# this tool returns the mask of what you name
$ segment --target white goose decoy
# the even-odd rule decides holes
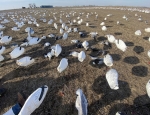
[[[22,47],[17,47],[10,53],[9,53],[11,57],[11,59],[17,58],[18,57],[22,55],[25,51],[26,50]]]
[[[78,57],[78,55],[79,53],[75,51],[72,52],[68,55],[72,55],[74,57]]]
[[[4,60],[4,58],[0,53],[0,62]]]
[[[86,41],[85,40],[82,44],[82,46],[86,49],[84,50],[88,50],[89,46],[89,43]]]
[[[67,31],[68,30],[68,26],[65,26],[65,30]]]
[[[40,106],[44,99],[46,95],[48,90],[48,86],[46,85],[45,85],[41,87],[36,90],[28,97],[23,106],[21,110],[18,115],[31,115],[34,111],[36,109]],[[35,106],[32,106],[33,105]]]
[[[96,32],[91,32],[90,34],[92,38],[94,38],[99,34]]]
[[[28,41],[30,42],[27,42],[29,46],[30,45],[34,45],[39,43],[42,39],[43,38],[33,38]]]
[[[60,30],[60,34],[63,34],[64,31],[61,27]]]
[[[79,42],[79,40],[71,40],[71,43],[75,43],[75,44]]]
[[[6,28],[5,26],[0,24],[0,30],[2,30]]]
[[[68,33],[66,31],[63,35],[63,38],[61,39],[66,40],[68,37]]]
[[[150,97],[150,80],[149,80],[146,85],[146,89],[149,99]]]
[[[81,62],[83,62],[86,57],[85,52],[84,51],[80,51],[82,52],[78,53],[78,60]]]
[[[3,36],[2,38],[1,36],[0,43],[4,44],[8,44],[12,41],[12,37],[10,36]]]
[[[124,52],[127,50],[127,46],[126,45],[122,40],[118,39],[119,40],[115,40],[115,45],[116,43],[117,48]]]
[[[4,46],[0,46],[0,55],[3,54],[6,48]]]
[[[147,54],[148,54],[148,55],[150,59],[150,49]]]
[[[56,23],[54,23],[55,30],[56,29],[58,29],[58,27]]]
[[[105,22],[107,19],[108,18],[104,18]]]
[[[62,25],[62,29],[65,29],[66,24],[64,22]]]
[[[49,22],[48,20],[48,24],[51,25],[53,23],[53,19],[52,18]]]
[[[27,66],[33,63],[34,63],[35,60],[32,58],[28,56],[26,56],[16,61],[16,64],[20,66]]]
[[[99,25],[104,26],[105,24],[105,22],[103,22]]]
[[[89,26],[89,23],[86,23],[86,26]]]
[[[66,69],[68,65],[68,59],[64,58],[62,58],[62,60],[60,62],[59,66],[57,68],[58,72],[60,73]]]
[[[106,26],[102,26],[102,30],[105,31],[107,31],[107,27]]]
[[[150,28],[145,28],[145,32],[150,32]]]
[[[108,37],[107,38],[110,43],[115,43],[115,39],[116,40],[114,36],[112,35],[107,35],[104,37]]]
[[[17,27],[10,28],[14,31],[18,31],[21,30]]]
[[[74,32],[78,32],[78,28],[74,28]]]
[[[119,23],[121,22],[117,21],[117,25],[119,25]]]
[[[105,55],[103,59],[104,59],[104,61],[105,65],[110,67],[113,66],[113,57],[112,59],[111,55],[107,54],[108,55]]]
[[[76,107],[78,111],[78,115],[87,115],[88,111],[87,109],[88,103],[86,98],[81,89],[78,89],[76,92],[77,97],[76,100],[75,107]]]
[[[54,48],[53,50],[52,48],[51,52],[50,52],[43,56],[46,58],[49,58],[50,61],[53,55],[54,57],[55,52]]]
[[[47,47],[51,45],[49,42],[46,42],[44,45],[44,47]]]
[[[115,90],[119,89],[118,82],[118,76],[119,78],[118,72],[114,69],[109,69],[111,70],[107,71],[106,75],[106,79],[111,89]]]
[[[142,34],[140,30],[137,30],[135,33],[135,35],[140,36]]]
[[[55,49],[55,56],[58,57],[62,50],[61,46],[58,44],[56,44],[54,51]]]
[[[3,37],[3,31],[0,31],[0,38]]]

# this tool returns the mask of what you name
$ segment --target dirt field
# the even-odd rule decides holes
[[[76,27],[81,31],[88,33],[97,31],[98,33],[97,41],[95,41],[88,35],[84,38],[80,38],[79,34],[74,32],[70,33],[67,40],[59,40],[55,41],[55,39],[47,37],[47,39],[43,40],[37,45],[25,47],[26,51],[22,56],[14,60],[10,59],[9,54],[12,50],[9,45],[5,45],[6,49],[7,49],[3,55],[7,58],[2,62],[0,63],[4,65],[0,69],[0,83],[3,87],[7,88],[7,92],[4,96],[0,98],[0,115],[7,111],[12,106],[17,102],[17,92],[23,91],[27,97],[35,90],[39,87],[43,85],[48,85],[49,89],[45,99],[41,105],[32,115],[77,115],[78,113],[75,107],[76,94],[75,93],[78,88],[82,89],[88,101],[88,115],[114,115],[117,111],[121,110],[129,105],[142,105],[150,102],[150,100],[146,92],[146,84],[150,78],[150,72],[149,74],[150,64],[150,59],[147,55],[147,51],[150,50],[150,43],[148,40],[150,33],[146,33],[144,30],[145,28],[150,27],[150,21],[148,25],[143,21],[138,21],[138,17],[135,17],[135,13],[142,17],[143,20],[150,20],[150,15],[148,14],[136,12],[106,9],[60,9],[47,9],[46,17],[45,17],[48,21],[53,18],[52,12],[57,12],[56,16],[58,20],[54,20],[58,25],[58,31],[53,26],[53,24],[49,25],[40,21],[41,16],[39,15],[44,13],[45,9],[40,11],[42,12],[35,16],[33,12],[28,13],[37,19],[37,21],[40,25],[40,27],[37,27],[33,24],[30,25],[26,23],[19,32],[15,32],[10,29],[16,24],[12,20],[8,18],[11,22],[7,24],[3,24],[7,27],[3,31],[4,35],[8,35],[13,37],[12,43],[16,43],[21,44],[23,40],[27,37],[27,33],[25,33],[25,27],[32,27],[36,33],[33,36],[41,37],[43,35],[47,36],[47,35],[52,33],[60,36],[59,30],[60,26],[59,19],[61,11],[68,12],[73,11],[78,12],[73,16],[68,19],[64,15],[62,19],[68,26],[73,28]],[[117,70],[119,74],[119,90],[114,90],[110,89],[105,77],[106,71],[106,67],[99,67],[91,65],[91,60],[89,56],[92,52],[84,49],[77,49],[74,44],[69,43],[73,39],[77,39],[83,42],[83,41],[87,40],[91,46],[99,49],[103,49],[103,45],[99,43],[107,38],[103,37],[108,34],[112,34],[118,39],[122,39],[128,47],[126,52],[123,52],[117,48],[115,44],[112,44],[112,49],[108,50],[113,58],[114,62],[113,68]],[[51,45],[60,44],[63,51],[59,57],[55,57],[49,61],[48,58],[44,58],[44,53],[48,53],[48,49],[43,48],[45,42],[50,42]],[[25,56],[30,56],[36,59],[34,64],[28,67],[20,67],[16,64],[16,60]],[[85,60],[82,63],[78,61],[78,59],[69,55],[69,51],[81,51],[85,51],[87,55]],[[56,69],[60,61],[63,57],[67,58],[69,65],[67,69],[60,74]],[[77,19],[77,17],[80,12],[84,12],[84,15],[80,16],[83,20],[82,25],[75,25],[71,26],[68,24],[68,20]],[[101,29],[100,24],[108,14],[113,14],[113,16],[107,18],[105,22],[108,30],[104,32]],[[142,34],[141,36],[135,36],[134,32],[137,30],[141,30]],[[136,53],[134,49],[138,50],[142,49],[143,47],[144,51],[140,53]],[[93,12],[93,15],[90,15],[88,20],[85,14]],[[122,18],[125,14],[128,18],[127,21]],[[87,21],[91,25],[87,28],[85,25]],[[95,11],[98,15],[98,19],[95,19]],[[60,92],[64,92],[64,96],[60,96]],[[22,13],[18,15],[27,15],[27,13]],[[116,25],[117,21],[120,21],[120,25]],[[23,10],[16,10],[18,13]],[[140,48],[135,48],[140,45]]]

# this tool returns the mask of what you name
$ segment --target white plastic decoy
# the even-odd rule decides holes
[[[33,64],[35,60],[32,58],[28,56],[26,56],[16,61],[17,65],[22,66],[27,66],[32,64],[32,62]]]
[[[40,106],[44,99],[46,95],[48,90],[48,86],[46,85],[45,85],[41,87],[36,90],[28,97],[23,106],[21,110],[18,115],[31,115],[34,111],[36,109]]]
[[[77,97],[76,100],[75,107],[76,107],[78,111],[78,115],[87,115],[88,111],[87,109],[88,103],[86,98],[81,89],[78,89],[76,92]]]
[[[22,55],[25,51],[26,50],[22,47],[17,47],[10,53],[9,53],[11,57],[11,59],[17,58],[18,57]]]
[[[112,59],[111,55],[107,54],[108,55],[105,55],[103,59],[104,59],[104,61],[105,65],[110,67],[113,66],[113,57]]]
[[[6,48],[4,46],[0,46],[0,55],[3,54]]]
[[[81,62],[83,62],[86,57],[85,52],[84,51],[80,51],[82,52],[78,53],[78,60]]]
[[[106,75],[106,79],[111,89],[115,90],[119,89],[118,80],[118,76],[119,78],[118,72],[114,69],[109,69],[111,70],[107,71]]]
[[[118,39],[119,40],[115,40],[115,43],[118,49],[122,50],[124,53],[127,49],[127,46],[126,45],[122,40]]]
[[[59,66],[57,68],[58,72],[60,73],[66,69],[68,65],[68,59],[64,58],[62,58],[62,60],[60,62]]]
[[[112,35],[106,35],[107,38],[110,43],[115,43],[115,39],[116,40],[114,36]]]

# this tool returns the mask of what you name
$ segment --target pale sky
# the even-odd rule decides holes
[[[69,6],[80,5],[78,6],[85,5],[91,5],[108,6],[141,6],[150,7],[150,0],[0,0],[0,10],[10,9],[21,8],[23,7],[21,6],[28,7],[29,2],[30,3],[35,3],[38,7],[42,5],[46,5],[61,6]]]

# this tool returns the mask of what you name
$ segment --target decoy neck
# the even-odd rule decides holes
[[[20,49],[21,51],[21,46]]]
[[[42,90],[39,98],[39,102],[42,98],[44,93],[44,89],[48,87],[42,86],[41,88]]]
[[[118,45],[119,43],[119,38],[118,40]]]
[[[0,51],[2,48],[2,46],[0,46]]]
[[[32,58],[31,56],[30,60],[34,59]]]
[[[36,40],[39,41],[41,39],[39,38]]]

